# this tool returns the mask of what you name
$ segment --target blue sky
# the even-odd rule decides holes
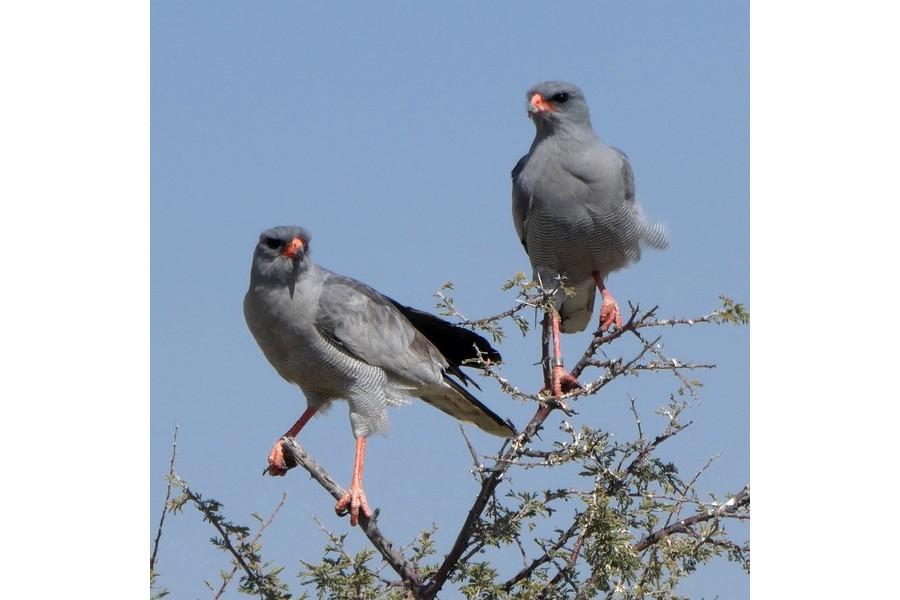
[[[261,355],[244,323],[241,308],[253,245],[260,230],[276,224],[300,224],[312,231],[313,258],[328,268],[357,278],[410,305],[430,310],[433,292],[447,279],[457,284],[456,302],[467,315],[482,316],[507,308],[513,299],[499,291],[500,283],[529,266],[511,223],[509,171],[532,140],[533,128],[525,114],[525,89],[548,78],[572,80],[584,88],[599,136],[629,154],[645,212],[669,228],[671,247],[608,279],[620,303],[660,304],[661,315],[696,316],[716,306],[718,294],[749,300],[748,103],[747,3],[570,3],[559,5],[502,2],[449,7],[398,2],[389,6],[229,2],[157,2],[152,4],[151,295],[151,522],[162,501],[172,428],[180,425],[178,471],[198,490],[225,503],[230,519],[248,522],[250,512],[268,513],[286,489],[289,501],[266,537],[266,557],[295,574],[299,559],[316,561],[324,544],[313,516],[340,533],[349,525],[333,515],[331,499],[301,472],[279,480],[260,476],[269,447],[304,409],[302,394],[279,378]],[[399,543],[436,521],[438,549],[445,552],[476,492],[468,454],[453,420],[419,402],[391,412],[391,435],[370,442],[365,481],[371,503],[382,508],[381,525]],[[717,362],[717,370],[703,375],[702,401],[689,411],[695,425],[663,453],[691,474],[712,454],[723,452],[699,487],[714,492],[735,491],[748,481],[748,330],[722,327],[665,332],[665,352],[682,359]],[[161,583],[179,597],[205,596],[202,578],[213,579],[228,559],[209,545],[209,526],[190,511],[170,520],[161,545]],[[632,434],[626,394],[635,396],[647,424],[674,386],[664,375],[625,381],[577,404],[578,420],[626,435]],[[354,446],[344,406],[337,406],[303,430],[301,442],[343,484],[348,484]],[[684,592],[693,597],[748,598],[748,579],[737,566],[721,561],[685,581]],[[539,386],[537,335],[511,336],[501,348],[510,380]],[[534,411],[504,396],[486,380],[479,398],[521,427]],[[587,333],[563,337],[563,348],[570,365],[589,339]],[[496,450],[494,439],[472,430],[472,439],[484,453]],[[515,482],[542,484],[541,475],[521,474]],[[364,547],[361,534],[352,531],[350,548]]]

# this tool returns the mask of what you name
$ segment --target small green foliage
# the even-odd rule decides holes
[[[486,562],[467,562],[461,564],[456,574],[451,578],[454,582],[461,583],[460,590],[467,599],[487,600],[491,599],[508,598],[501,586],[497,582],[498,572]]]
[[[216,547],[232,555],[234,560],[242,569],[237,589],[242,593],[260,597],[266,600],[289,600],[291,596],[286,585],[279,578],[282,568],[263,561],[260,554],[261,546],[259,542],[249,538],[250,528],[230,522],[221,514],[222,504],[215,499],[204,499],[200,494],[193,491],[183,479],[174,474],[169,477],[172,484],[182,489],[182,494],[169,502],[169,510],[173,513],[180,513],[188,503],[192,503],[203,516],[203,520],[210,523],[220,535],[210,538],[211,543]],[[230,576],[223,572],[221,575],[225,585]]]
[[[527,287],[535,285],[526,276],[523,272],[517,272],[512,278],[508,280],[501,286],[500,291],[506,292],[514,288],[518,288],[522,291],[527,291]]]
[[[539,600],[547,598],[547,583],[550,578],[547,573],[547,569],[539,569],[532,573],[531,578],[522,579],[512,588],[508,594],[499,595],[498,598],[508,598],[518,600]],[[564,561],[566,558],[562,556],[557,556],[557,560]]]
[[[151,570],[150,575],[150,590],[152,595],[150,597],[151,600],[160,600],[164,598],[169,595],[169,591],[165,588],[155,589],[157,581],[159,574],[155,570]]]
[[[426,564],[425,560],[436,555],[437,551],[435,547],[433,537],[437,530],[437,526],[433,524],[431,528],[421,532],[413,543],[411,549],[410,561],[414,568],[424,577],[430,577],[436,572],[438,568],[436,564]]]
[[[517,501],[513,506],[507,506],[499,502],[491,503],[487,510],[487,519],[482,519],[476,532],[475,537],[482,546],[500,547],[515,542],[518,538],[523,524],[528,524],[530,530],[536,517],[550,516],[552,510],[547,507],[550,495],[549,489],[541,493],[524,491],[520,492],[512,491],[508,492],[507,497]]]
[[[517,326],[521,334],[524,336],[529,332],[530,326],[526,319],[518,315],[512,315],[511,318],[516,326]]]
[[[717,323],[729,323],[737,325],[744,325],[749,323],[750,316],[742,303],[735,303],[732,299],[724,295],[718,296],[722,302],[722,307],[717,310],[713,319]]]
[[[390,600],[404,600],[410,597],[408,591],[398,582],[392,581],[384,575],[393,575],[373,549],[365,549],[352,555],[344,548],[348,534],[336,535],[319,524],[327,539],[321,562],[313,563],[301,560],[302,567],[299,576],[303,585],[314,585],[316,598],[342,598]],[[426,560],[436,555],[433,537],[437,528],[433,526],[421,532],[412,543],[404,547],[410,564],[424,577],[432,576],[437,569],[437,564],[427,564]]]
[[[434,297],[439,300],[436,304],[436,308],[441,315],[449,317],[454,317],[459,315],[459,314],[455,306],[453,297],[446,293],[455,289],[453,283],[449,281],[443,284],[439,290],[434,293]]]
[[[302,569],[300,573],[300,578],[304,585],[314,585],[318,598],[351,598],[368,599],[377,597],[376,580],[375,572],[367,565],[375,556],[374,550],[367,548],[355,554],[349,554],[344,547],[347,534],[338,536],[322,528],[328,537],[321,564],[314,564],[301,560]]]
[[[486,321],[472,325],[476,328],[488,333],[491,337],[493,342],[499,344],[505,339],[505,333],[500,325],[499,325],[494,321]]]
[[[530,329],[529,322],[518,313],[528,306],[539,306],[532,302],[540,296],[528,296],[538,285],[531,281],[521,272],[515,274],[513,278],[504,283],[501,289],[507,291],[517,289],[520,304],[511,309],[490,317],[474,320],[469,320],[457,309],[454,298],[447,292],[455,289],[452,282],[446,282],[434,295],[437,299],[436,308],[441,315],[458,319],[461,325],[486,332],[495,343],[501,343],[505,337],[505,333],[500,323],[503,319],[510,318],[524,337]]]
[[[610,591],[610,581],[616,577],[628,580],[632,579],[642,563],[631,546],[633,541],[628,516],[620,509],[613,508],[613,501],[602,493],[596,493],[589,502],[585,518],[585,529],[583,554],[585,560],[592,568],[593,585],[604,591]]]

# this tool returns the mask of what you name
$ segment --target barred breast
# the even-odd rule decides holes
[[[601,215],[596,214],[585,207],[580,210],[558,211],[549,209],[537,199],[533,202],[527,225],[526,243],[533,268],[543,276],[559,274],[566,276],[568,281],[573,284],[592,278],[592,272],[596,271],[605,275],[639,260],[641,255],[640,246],[644,225],[627,207]]]

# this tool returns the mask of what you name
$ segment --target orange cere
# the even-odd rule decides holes
[[[556,112],[557,109],[554,107],[553,103],[547,100],[539,93],[532,94],[530,101],[530,105],[538,112]]]
[[[283,250],[282,254],[289,257],[295,257],[299,252],[303,250],[305,246],[305,241],[298,237],[295,237]]]

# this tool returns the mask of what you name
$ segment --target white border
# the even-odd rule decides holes
[[[146,597],[149,549],[147,527],[149,512],[149,8],[146,2],[5,2],[0,10],[0,59],[4,92],[0,96],[0,198],[3,202],[0,236],[2,262],[3,370],[2,376],[4,489],[0,497],[0,513],[4,518],[4,596],[39,597],[60,593],[90,597]]]
[[[897,464],[896,439],[898,395],[887,358],[897,338],[893,322],[897,247],[898,72],[897,9],[887,2],[753,2],[751,13],[751,259],[752,305],[751,335],[752,565],[751,588],[753,598],[871,598],[891,596],[896,528],[891,499]]]

